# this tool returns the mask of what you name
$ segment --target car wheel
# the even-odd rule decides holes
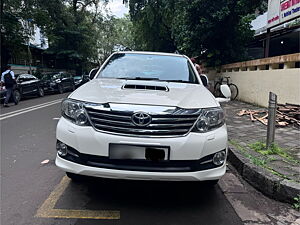
[[[66,172],[67,177],[69,178],[74,182],[78,182],[82,181],[84,177],[81,175],[68,172]]]
[[[19,90],[15,90],[13,91],[14,93],[15,99],[17,102],[18,104],[21,99],[21,94]]]
[[[211,187],[215,186],[218,182],[220,180],[208,180],[210,181],[206,181],[205,183],[207,186],[211,186]]]
[[[38,95],[39,97],[43,97],[44,95],[44,89],[40,87],[39,87],[38,91]]]
[[[61,95],[64,91],[62,85],[58,85],[58,91]]]

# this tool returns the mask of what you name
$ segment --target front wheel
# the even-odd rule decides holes
[[[219,180],[209,180],[205,182],[206,185],[212,187],[216,185],[217,185],[217,184]]]
[[[38,90],[38,95],[39,97],[43,97],[44,95],[44,89],[41,87],[39,87]]]
[[[237,97],[239,93],[238,89],[236,85],[231,83],[231,84],[228,85],[231,91],[231,100],[235,100]]]
[[[17,104],[20,102],[21,98],[21,94],[19,90],[15,90],[13,91],[15,98],[15,100]]]
[[[59,94],[63,94],[64,91],[62,85],[58,85],[58,90]]]
[[[69,178],[74,182],[79,182],[83,180],[83,176],[81,176],[81,175],[68,172],[66,172],[67,177]]]

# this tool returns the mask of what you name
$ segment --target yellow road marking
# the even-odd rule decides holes
[[[70,183],[70,179],[69,179],[65,176],[64,176],[60,183],[57,186],[54,190],[45,201],[42,205],[37,211],[35,217],[50,218],[63,218],[70,219],[68,218],[87,219],[120,219],[120,211],[104,210],[78,210],[60,209],[56,209],[54,208],[57,202]]]

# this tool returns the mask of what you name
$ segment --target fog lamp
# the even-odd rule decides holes
[[[56,146],[56,148],[58,155],[62,156],[66,156],[68,152],[67,149],[67,145],[59,141],[57,141]]]
[[[213,158],[213,163],[218,166],[222,165],[225,161],[226,157],[226,151],[224,150],[216,153],[215,154]]]

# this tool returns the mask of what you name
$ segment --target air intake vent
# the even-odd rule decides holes
[[[123,89],[131,89],[146,90],[154,90],[165,91],[169,91],[169,90],[166,86],[162,86],[146,85],[141,85],[129,84],[125,84],[123,87]]]

